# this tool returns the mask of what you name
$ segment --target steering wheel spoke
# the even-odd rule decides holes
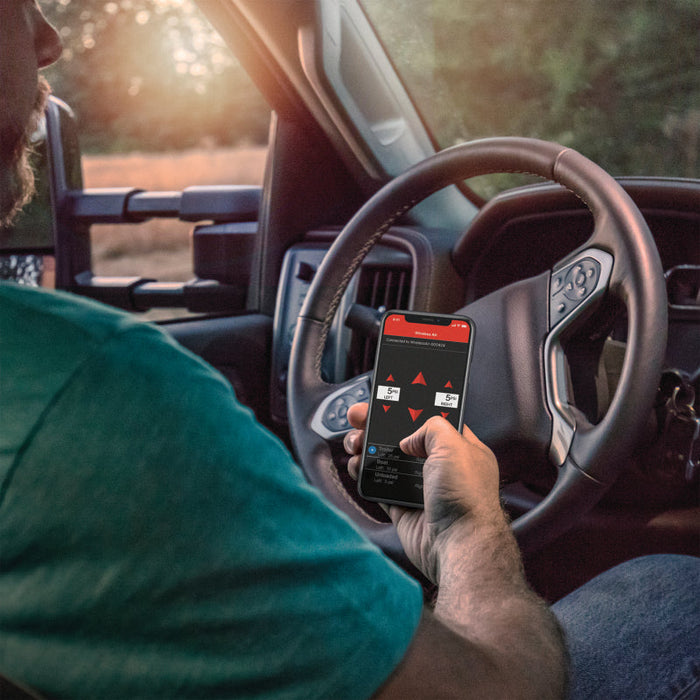
[[[570,259],[555,266],[551,273],[549,318],[550,332],[568,327],[599,299],[604,295],[608,287],[613,267],[613,256],[605,251],[592,247],[579,252],[574,259]]]
[[[600,300],[607,290],[613,266],[613,255],[596,248],[589,248],[578,253],[575,258],[556,265],[551,274],[549,306],[549,330],[544,346],[544,374],[547,405],[552,418],[552,434],[549,452],[551,462],[559,468],[564,464],[576,432],[576,417],[571,405],[568,388],[566,360],[561,344],[562,338],[576,326],[578,321]]]
[[[370,394],[370,372],[366,372],[342,384],[328,385],[329,393],[320,403],[311,420],[311,428],[319,437],[328,442],[341,438],[351,427],[347,419],[347,409],[355,403],[368,401]]]

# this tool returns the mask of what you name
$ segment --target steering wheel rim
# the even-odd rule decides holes
[[[666,347],[667,307],[663,270],[653,238],[641,213],[620,185],[601,168],[577,152],[554,143],[530,138],[489,138],[462,144],[435,154],[388,183],[361,208],[335,240],[316,273],[299,316],[290,358],[288,388],[288,409],[291,438],[300,463],[308,479],[333,503],[348,515],[388,554],[404,564],[404,555],[392,525],[372,519],[344,489],[319,426],[319,407],[337,395],[362,397],[358,387],[367,387],[366,375],[339,386],[327,385],[321,378],[321,359],[330,327],[344,291],[367,253],[402,214],[436,191],[470,177],[501,172],[527,172],[566,186],[585,203],[594,216],[594,231],[585,244],[560,261],[548,272],[499,291],[497,301],[503,308],[506,299],[537,321],[530,343],[537,346],[524,374],[531,385],[526,393],[530,398],[541,392],[550,416],[538,416],[537,431],[551,430],[550,453],[558,464],[557,482],[540,504],[514,521],[512,527],[523,551],[535,551],[566,530],[599,500],[621,470],[623,455],[649,418]],[[566,407],[568,398],[559,375],[563,356],[559,340],[590,306],[608,293],[626,304],[628,315],[627,348],[618,387],[604,418],[594,426]],[[467,423],[474,429],[470,417],[478,419],[478,413],[470,408],[475,374],[479,372],[477,352],[483,339],[483,323],[491,327],[495,307],[492,301],[479,300],[458,311],[476,319],[476,338],[467,401]],[[589,258],[595,261],[582,268],[584,275],[596,265],[595,283],[576,307],[557,316],[557,300],[566,299],[558,282],[580,277],[577,266]],[[496,331],[510,333],[504,324]],[[489,444],[476,428],[475,433]]]

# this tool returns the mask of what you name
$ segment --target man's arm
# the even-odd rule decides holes
[[[533,593],[525,581],[519,550],[500,505],[498,468],[493,454],[466,428],[461,436],[445,420],[432,419],[400,445],[406,453],[427,458],[424,467],[425,511],[392,506],[386,507],[408,556],[440,588],[434,610],[425,610],[416,635],[404,659],[377,694],[376,698],[467,697],[488,698],[562,698],[566,690],[566,651],[557,622],[542,600]],[[362,431],[353,431],[346,439],[346,449],[355,456],[350,460],[350,472],[357,473],[362,439]],[[352,424],[363,429],[367,406],[357,405],[348,413]]]

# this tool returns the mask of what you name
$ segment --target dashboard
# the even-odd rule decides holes
[[[543,273],[586,242],[593,229],[593,216],[578,199],[562,187],[547,184],[509,190],[489,201],[469,228],[460,235],[444,231],[422,231],[410,226],[394,226],[374,247],[351,282],[332,327],[323,362],[324,381],[336,384],[372,369],[378,320],[383,311],[394,308],[451,312],[510,283]],[[700,181],[634,178],[620,181],[644,215],[654,237],[666,275],[669,309],[668,347],[651,436],[630,459],[627,475],[611,493],[609,498],[640,503],[695,504],[697,500],[700,422],[697,417],[700,388]],[[337,227],[310,231],[303,241],[288,249],[282,265],[273,330],[271,413],[275,423],[286,424],[286,371],[295,324],[314,274],[337,234]],[[605,392],[614,392],[616,367],[624,353],[626,318],[624,308],[603,309],[610,316],[601,323],[608,335],[604,339],[584,333],[568,342],[567,359],[578,370],[571,375],[585,375],[593,361],[607,366],[603,392],[596,369],[589,385],[574,386],[573,395],[593,422],[605,410]],[[668,403],[676,386],[693,395],[684,398],[687,409],[680,426]]]

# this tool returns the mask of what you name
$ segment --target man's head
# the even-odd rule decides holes
[[[35,0],[0,0],[0,226],[8,224],[16,213],[33,193],[33,176],[27,161],[30,138],[37,125],[49,91],[47,82],[38,75],[38,69],[48,66],[60,57],[62,48],[58,35],[45,19]]]

